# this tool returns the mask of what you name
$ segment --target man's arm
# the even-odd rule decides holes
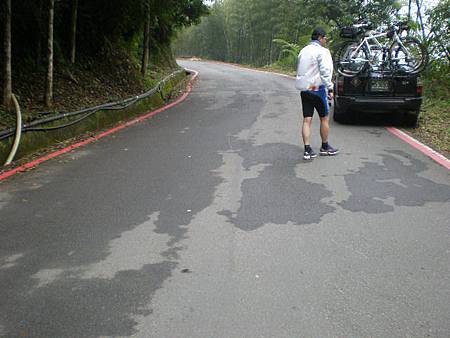
[[[322,81],[325,85],[327,89],[332,91],[333,89],[332,77],[333,73],[333,64],[332,60],[331,55],[328,49],[324,48],[320,51],[320,52],[318,56],[318,63],[320,75]]]

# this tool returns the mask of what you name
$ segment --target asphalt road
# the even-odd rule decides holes
[[[301,110],[299,96],[289,78],[219,64],[184,61],[181,65],[201,72],[190,96],[183,103],[150,119],[43,164],[33,170],[0,182],[0,336],[9,337],[196,337],[450,337],[450,172],[379,126],[331,124],[330,144],[342,150],[338,157],[320,157],[311,162],[303,162],[299,130]],[[320,144],[316,116],[312,144],[316,150]]]

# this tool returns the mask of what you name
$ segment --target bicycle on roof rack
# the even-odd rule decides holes
[[[403,37],[402,33],[410,28],[406,23],[399,23],[391,25],[386,31],[373,31],[371,22],[361,22],[341,29],[341,37],[351,39],[343,42],[336,50],[334,54],[335,66],[338,73],[346,77],[353,77],[366,70],[384,71],[388,71],[392,73],[416,74],[422,71],[426,66],[428,62],[428,54],[424,45],[415,38],[411,37]]]

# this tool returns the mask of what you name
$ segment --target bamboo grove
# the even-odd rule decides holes
[[[3,104],[6,109],[11,106],[11,96],[14,91],[13,75],[22,72],[33,72],[44,67],[47,75],[41,80],[46,82],[44,97],[46,106],[51,107],[52,101],[54,63],[72,63],[80,62],[87,57],[99,59],[118,48],[125,48],[134,52],[138,49],[142,56],[141,72],[144,77],[148,66],[149,55],[152,51],[152,42],[169,45],[177,29],[197,23],[200,17],[209,11],[201,0],[135,0],[131,1],[109,0],[2,0],[0,7],[1,40],[2,50],[0,61],[2,69],[0,79],[2,83]]]
[[[300,47],[308,42],[312,29],[319,25],[325,27],[331,34],[331,44],[339,41],[338,31],[340,27],[362,18],[370,20],[375,26],[398,19],[407,20],[415,27],[415,34],[432,49],[440,49],[444,54],[448,43],[449,0],[440,0],[438,5],[426,15],[423,6],[423,0],[379,0],[375,1],[349,0],[216,0],[211,7],[211,14],[203,19],[200,25],[186,29],[176,42],[176,53],[181,56],[196,56],[210,59],[261,66],[270,65],[276,62],[285,62],[290,68],[295,67],[297,53]]]

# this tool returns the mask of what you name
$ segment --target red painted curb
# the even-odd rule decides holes
[[[427,146],[418,141],[412,137],[401,131],[395,128],[391,127],[385,127],[391,133],[420,151],[441,165],[447,169],[450,169],[450,160],[446,158],[446,157]]]
[[[192,90],[192,83],[198,75],[197,71],[187,69],[187,71],[192,72],[193,74],[186,88],[186,92],[175,101],[167,105],[131,120],[123,123],[113,128],[80,142],[71,145],[62,149],[41,157],[9,171],[4,172],[0,174],[0,181],[12,176],[17,173],[25,171],[34,167],[41,163],[51,159],[92,142],[119,131],[120,130],[135,124],[167,110],[185,100]]]

